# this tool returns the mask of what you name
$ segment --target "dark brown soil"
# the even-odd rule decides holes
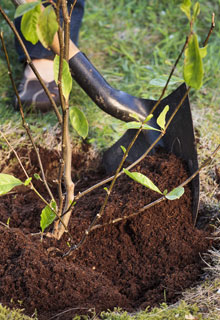
[[[211,241],[207,239],[208,233],[197,229],[192,225],[191,208],[191,195],[190,188],[186,186],[184,195],[177,201],[164,201],[132,219],[98,229],[91,233],[83,247],[66,258],[62,258],[60,253],[68,252],[68,237],[66,233],[60,241],[46,238],[41,242],[39,236],[31,234],[40,231],[40,212],[44,206],[30,190],[19,188],[0,198],[0,221],[6,223],[10,217],[9,229],[0,224],[0,302],[10,306],[22,306],[27,314],[32,314],[37,309],[39,319],[47,319],[61,312],[67,311],[53,319],[72,319],[74,314],[84,314],[94,310],[97,312],[118,307],[131,311],[157,305],[165,300],[169,303],[180,297],[182,291],[199,280],[202,272],[202,261],[200,255],[210,249]],[[123,175],[118,181],[100,223],[107,223],[113,219],[134,213],[140,208],[158,198],[157,194],[130,180]],[[149,157],[134,170],[144,173],[158,185],[161,190],[170,190],[186,179],[187,174],[181,161],[173,155],[159,153],[155,156]],[[102,203],[105,191],[101,188],[77,202],[68,228],[77,244]],[[74,155],[74,165],[78,168],[73,174],[78,190],[82,190],[92,182],[93,183],[104,174],[88,168],[87,149],[83,156]],[[40,149],[49,183],[54,191],[58,164],[58,153]],[[39,171],[33,151],[22,150],[18,151],[22,159],[26,161],[26,167],[30,175]],[[24,179],[24,174],[12,159],[0,170]],[[43,194],[45,192],[38,180],[35,184]],[[82,171],[85,165],[86,172]]]

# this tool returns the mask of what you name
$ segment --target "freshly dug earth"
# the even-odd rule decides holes
[[[83,246],[66,258],[62,258],[62,253],[68,252],[68,234],[58,241],[47,237],[40,241],[40,235],[33,234],[40,231],[40,214],[44,205],[30,189],[16,188],[8,195],[2,196],[0,200],[0,221],[6,223],[10,217],[9,228],[0,224],[0,302],[9,306],[22,306],[27,314],[32,314],[36,309],[39,319],[46,319],[58,315],[52,319],[71,319],[76,314],[86,314],[119,307],[131,311],[157,305],[161,302],[174,302],[184,289],[191,286],[200,279],[202,271],[201,254],[207,251],[211,244],[207,232],[195,228],[192,223],[191,204],[191,193],[189,185],[180,199],[173,201],[164,201],[134,217],[115,224],[108,224],[91,232]],[[98,222],[99,225],[109,223],[115,218],[127,216],[138,211],[142,207],[158,198],[158,194],[147,189],[124,175],[119,178],[103,216]],[[134,169],[148,176],[162,191],[166,189],[170,190],[188,178],[183,163],[173,155],[164,154],[161,152],[154,156],[150,156]],[[106,191],[101,187],[77,201],[69,225],[69,230],[76,244],[77,244],[102,205]],[[81,191],[103,177],[103,171],[91,169],[87,166],[88,150],[85,150],[84,155],[73,155],[73,166],[77,167],[78,171],[73,172],[74,181],[77,181],[77,190]],[[56,187],[56,176],[58,169],[58,153],[40,148],[47,179],[55,193]],[[36,157],[32,151],[17,150],[23,160],[30,175],[39,172]],[[10,158],[0,171],[13,174],[24,180],[24,174],[14,160]],[[35,181],[35,185],[41,193],[45,193],[40,181]],[[93,164],[96,160],[90,159]],[[82,170],[86,166],[86,172]]]

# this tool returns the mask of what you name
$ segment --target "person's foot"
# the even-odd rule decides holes
[[[26,65],[23,77],[18,89],[19,94],[22,104],[27,107],[32,106],[36,109],[38,109],[43,112],[48,111],[52,109],[52,105],[43,88],[32,70],[29,65]],[[53,64],[53,60],[41,59],[36,59],[32,61],[44,81],[56,103],[58,106],[60,103],[60,101],[58,88],[54,80]],[[18,109],[18,102],[16,97],[15,102],[15,108]]]

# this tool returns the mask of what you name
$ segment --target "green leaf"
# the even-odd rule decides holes
[[[75,206],[76,202],[77,201],[71,200],[69,202],[69,206]]]
[[[31,177],[27,179],[26,179],[24,183],[24,186],[28,186],[30,183],[32,179],[32,177]]]
[[[26,3],[18,6],[15,12],[14,18],[16,18],[20,16],[22,16],[27,12],[31,10],[36,7],[36,6],[40,4],[41,1],[35,1],[37,2]]]
[[[207,54],[207,46],[201,48],[199,48],[199,50],[202,60]]]
[[[10,220],[10,216],[7,220],[6,224],[9,228]]]
[[[184,79],[188,86],[190,86],[194,88],[194,89],[198,89],[201,87],[203,78],[203,65],[202,60],[206,55],[207,51],[207,47],[201,48],[199,48],[198,40],[196,34],[193,34],[190,38],[187,49],[185,50],[184,71]]]
[[[122,145],[120,146],[124,154],[125,154],[126,150],[126,148]]]
[[[23,15],[21,22],[21,30],[23,35],[26,40],[31,42],[32,44],[36,44],[38,41],[37,29],[38,19],[40,15],[41,11],[41,6],[42,5],[38,4],[31,10],[30,10]]]
[[[41,180],[41,178],[39,174],[35,173],[34,174],[34,178],[38,180]]]
[[[41,42],[43,46],[47,48],[51,46],[52,42],[53,42],[54,36],[58,29],[58,25],[56,17],[56,15],[52,6],[53,5],[49,5],[42,11],[39,17],[37,28],[37,31],[38,37]]]
[[[160,130],[149,125],[145,124],[144,124],[142,128],[145,130],[150,130],[159,131],[160,133]]]
[[[18,179],[13,176],[8,174],[0,173],[0,196],[6,194],[12,189],[17,186],[21,185],[24,183],[19,179]]]
[[[108,195],[109,193],[109,189],[106,187],[102,188],[105,190]]]
[[[136,121],[132,121],[135,122],[141,123],[141,122],[138,115],[134,113],[130,114],[129,115],[129,116],[134,118]],[[149,121],[153,118],[153,114],[149,114],[146,118],[143,123],[145,123]]]
[[[180,5],[180,9],[185,13],[189,21],[191,21],[191,14],[190,10],[191,6],[191,0],[184,0],[182,4]]]
[[[139,117],[136,113],[132,113],[128,115],[133,118],[137,121],[139,122],[140,121]]]
[[[146,123],[152,119],[153,118],[153,114],[149,114],[144,121],[144,123]]]
[[[175,188],[170,192],[167,194],[164,193],[165,197],[169,200],[175,200],[180,198],[184,193],[184,188],[182,187],[179,187]]]
[[[166,115],[169,110],[169,106],[167,105],[166,105],[163,110],[158,117],[156,123],[157,121],[157,123],[163,131],[165,129],[166,121]]]
[[[67,241],[67,245],[70,249],[71,247],[71,245],[69,241]]]
[[[196,2],[193,8],[193,20],[195,21],[200,12],[200,3],[198,2]]]
[[[130,177],[130,178],[146,187],[152,190],[158,192],[156,193],[162,194],[162,193],[156,185],[148,178],[144,175],[138,172],[130,172],[126,169],[123,169],[124,173]]]
[[[43,233],[44,231],[48,226],[52,224],[56,216],[57,215],[53,212],[56,211],[56,203],[55,201],[51,201],[51,206],[53,209],[52,211],[49,206],[47,206],[42,210],[41,215],[40,226]]]
[[[89,126],[88,127],[88,122],[84,114],[81,110],[76,107],[72,107],[74,108],[71,108],[69,113],[70,115],[70,121],[73,127],[82,138],[84,139],[86,138],[88,134],[88,130]]]
[[[163,88],[166,84],[168,77],[167,75],[161,75],[160,77],[153,79],[149,82],[149,84],[154,86],[161,87]],[[172,76],[171,81],[170,79],[169,85],[173,85],[177,83],[183,82],[183,79],[180,78],[175,76]]]
[[[123,124],[123,128],[126,130],[133,129],[139,129],[141,127],[142,123],[134,121],[133,121]],[[142,127],[144,130],[148,130],[161,131],[149,125],[145,124],[144,123]]]
[[[67,61],[65,60],[63,60],[62,77],[62,87],[63,95],[67,101],[72,88],[72,79],[71,74],[69,69],[69,65]],[[54,75],[55,81],[58,85],[59,66],[60,62],[60,58],[57,54],[54,60]]]
[[[142,123],[140,122],[134,121],[130,121],[132,122],[125,123],[124,122],[123,127],[125,130],[132,129],[139,129],[141,127]]]

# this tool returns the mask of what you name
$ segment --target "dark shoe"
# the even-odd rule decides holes
[[[36,76],[32,70],[29,65],[26,65],[24,72],[23,78],[18,88],[18,92],[22,103],[25,107],[32,107],[41,111],[46,112],[52,110],[52,105],[49,99],[40,83],[36,77]],[[45,59],[34,59],[33,63],[35,67],[38,71],[42,78],[45,84],[49,90],[56,104],[58,105],[60,104],[60,100],[58,88],[54,80],[53,61]],[[17,97],[15,100],[15,108],[19,109]]]
[[[18,90],[22,105],[26,107],[32,107],[39,110],[43,112],[46,112],[52,110],[52,105],[50,101],[43,88],[38,80],[30,80],[25,77],[24,77],[21,82],[19,86]],[[54,100],[57,105],[60,105],[60,100],[58,88],[54,80],[53,82],[45,83],[50,92],[51,93]],[[17,110],[19,109],[17,97],[15,100],[15,107]]]

